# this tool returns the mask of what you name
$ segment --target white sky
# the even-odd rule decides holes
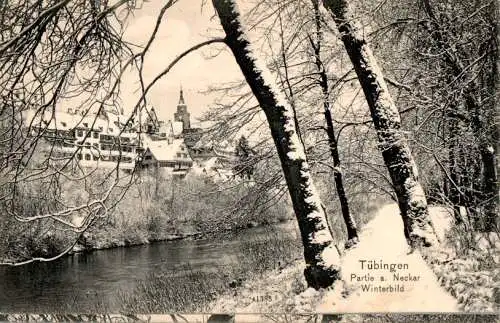
[[[190,54],[182,60],[149,91],[148,101],[155,109],[160,119],[167,120],[172,119],[179,99],[179,90],[182,83],[185,99],[192,117],[192,122],[204,112],[214,99],[200,92],[206,90],[209,86],[241,78],[241,73],[235,61],[223,44],[213,44]],[[202,0],[181,0],[167,11],[154,43],[145,59],[146,64],[144,70],[146,84],[166,67],[177,56],[188,48],[207,39],[223,35],[218,17],[215,16],[211,1],[207,1],[202,10]],[[152,0],[143,5],[142,9],[135,11],[134,17],[129,17],[125,35],[126,39],[135,43],[144,45],[153,29],[161,7],[165,4],[166,0]],[[121,96],[126,114],[135,104],[139,96],[137,79],[126,77],[123,81],[122,94]],[[215,58],[207,60],[205,57],[219,53]]]

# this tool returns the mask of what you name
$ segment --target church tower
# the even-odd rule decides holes
[[[180,91],[180,95],[179,102],[177,106],[177,112],[174,113],[174,121],[178,121],[183,123],[183,131],[190,129],[190,115],[187,111],[187,106],[184,99],[182,87],[181,87]]]

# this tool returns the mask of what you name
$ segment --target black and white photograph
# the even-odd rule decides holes
[[[493,0],[0,0],[0,322],[255,322],[500,322],[500,239],[498,166],[500,106],[500,2]]]

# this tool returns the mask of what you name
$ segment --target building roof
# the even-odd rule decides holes
[[[47,127],[48,129],[61,130],[69,130],[79,128],[88,128],[92,127],[95,130],[99,130],[114,135],[118,135],[124,127],[124,123],[127,121],[125,116],[120,116],[112,113],[108,113],[97,115],[94,112],[84,116],[78,113],[71,113],[59,111],[52,113],[52,111],[47,111],[44,113],[39,113],[35,110],[28,110],[24,116],[24,121],[26,125]]]
[[[168,140],[154,141],[149,142],[147,146],[150,153],[154,156],[157,161],[173,161],[171,160],[180,161],[192,161],[190,156],[184,143],[183,139],[174,139],[171,144]],[[177,157],[177,153],[183,151],[183,148],[186,155],[187,153],[187,157]]]
[[[183,122],[177,121],[173,121],[172,124],[173,132],[174,136],[177,136],[182,134],[183,130]]]
[[[169,120],[165,124],[161,125],[160,130],[160,132],[164,132],[168,136],[179,136],[181,135],[183,130],[183,126],[182,122],[173,121]]]
[[[185,102],[183,94],[183,90],[181,86],[180,92],[180,96],[179,100],[178,105],[186,105]]]

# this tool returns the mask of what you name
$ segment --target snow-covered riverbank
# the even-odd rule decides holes
[[[266,277],[244,283],[242,287],[229,292],[211,305],[211,312],[223,313],[304,313],[361,312],[458,312],[462,310],[467,297],[455,298],[457,287],[445,283],[451,281],[448,276],[453,276],[455,282],[460,281],[457,277],[471,274],[461,271],[454,271],[452,266],[447,272],[443,271],[445,265],[435,255],[443,253],[447,246],[445,233],[451,226],[451,215],[443,208],[431,208],[431,216],[442,244],[436,248],[425,251],[423,256],[418,250],[411,253],[406,243],[402,227],[402,221],[396,204],[389,204],[379,210],[374,218],[364,226],[360,236],[360,243],[354,248],[346,252],[342,258],[342,280],[338,281],[330,289],[317,291],[306,287],[302,273],[304,266],[303,261],[297,260],[289,266],[272,271]],[[495,285],[494,280],[492,285],[486,286],[482,284],[479,292],[470,290],[467,295],[481,293],[490,297],[485,297],[490,305],[482,307],[486,312],[494,308],[493,292]],[[488,280],[495,274],[490,274]],[[462,289],[463,285],[457,285]]]

